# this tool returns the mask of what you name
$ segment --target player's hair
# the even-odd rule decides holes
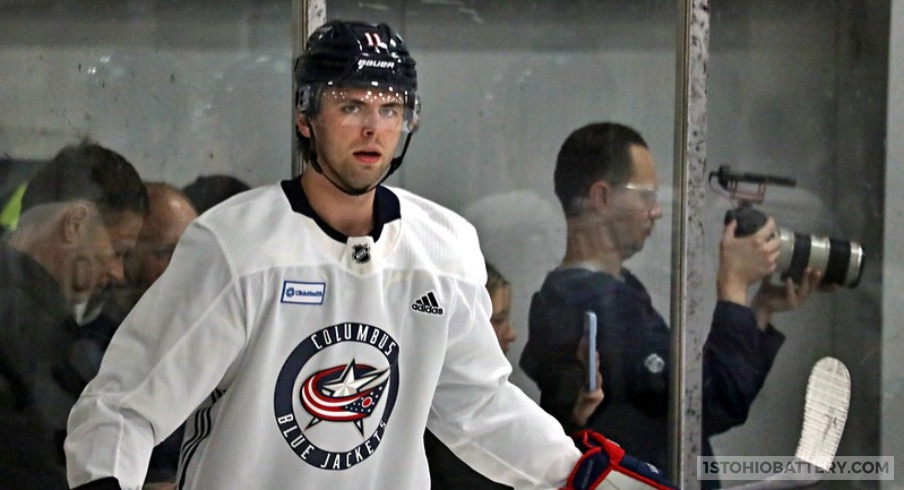
[[[22,201],[22,216],[37,206],[83,200],[93,203],[99,211],[105,223],[109,225],[113,223],[120,217],[122,212],[130,211],[146,217],[149,209],[149,198],[145,187],[136,169],[121,155],[96,143],[84,139],[81,143],[64,147],[29,180]]]
[[[497,268],[490,263],[486,262],[487,281],[485,286],[490,295],[494,294],[497,291],[502,288],[510,285],[509,281],[505,278]]]
[[[564,142],[558,153],[554,175],[554,189],[567,217],[575,216],[583,212],[583,203],[593,183],[604,180],[615,186],[624,184],[630,180],[633,169],[630,149],[633,144],[646,148],[647,144],[637,131],[627,126],[612,122],[598,122],[586,125],[572,132]]]

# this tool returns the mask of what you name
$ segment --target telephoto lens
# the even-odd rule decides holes
[[[782,278],[791,277],[794,282],[799,283],[807,267],[823,273],[822,284],[835,285],[852,288],[858,285],[862,274],[864,263],[864,253],[860,243],[824,236],[808,235],[794,232],[780,227],[778,231],[781,244],[781,251],[777,266]]]
[[[807,268],[823,273],[822,284],[853,288],[858,285],[864,268],[865,256],[862,246],[857,242],[823,236],[810,235],[796,232],[777,226],[777,233],[781,244],[777,267],[779,277],[783,280],[789,277],[796,283],[800,283]],[[765,214],[746,205],[726,212],[725,224],[737,218],[736,236],[740,237],[752,235],[766,223],[767,219]]]

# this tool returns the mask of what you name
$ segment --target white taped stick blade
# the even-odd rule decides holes
[[[833,462],[845,425],[849,407],[851,387],[850,375],[845,365],[836,358],[826,357],[817,362],[811,370],[806,393],[802,431],[795,456],[824,470],[828,470]]]

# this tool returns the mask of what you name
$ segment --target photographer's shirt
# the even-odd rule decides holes
[[[576,368],[575,353],[583,333],[584,311],[593,310],[598,316],[598,347],[605,399],[588,421],[589,426],[622,445],[626,451],[661,468],[667,468],[670,359],[670,330],[662,316],[654,309],[649,294],[637,278],[625,268],[621,279],[606,273],[579,268],[559,268],[548,275],[540,291],[534,294],[530,310],[528,339],[519,364],[541,389],[541,405],[567,427],[573,406],[584,380],[583,369]],[[715,307],[712,325],[703,350],[703,454],[713,454],[707,438],[743,423],[754,400],[762,386],[785,336],[770,326],[764,331],[758,329],[753,311],[749,307],[720,300]]]

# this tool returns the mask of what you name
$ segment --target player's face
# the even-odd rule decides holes
[[[631,178],[626,185],[612,187],[613,238],[624,259],[628,258],[640,251],[652,232],[656,221],[662,217],[663,211],[657,195],[658,183],[655,167],[651,153],[648,149],[638,145],[632,145],[630,150],[633,170]]]
[[[321,97],[320,109],[307,128],[300,128],[304,135],[310,137],[305,131],[313,132],[318,158],[325,173],[330,173],[329,177],[350,190],[365,190],[379,183],[387,172],[399,141],[404,117],[404,107],[402,97],[396,93],[388,92],[375,88],[338,87],[325,90]]]
[[[112,282],[122,282],[124,278],[124,257],[134,249],[143,223],[143,216],[127,211],[119,214],[115,221],[105,225],[99,215],[91,219],[84,237],[74,250],[72,256],[70,275],[71,279],[70,290],[74,301],[78,302],[85,301]]]
[[[491,293],[491,300],[493,309],[491,319],[492,324],[500,346],[504,353],[508,351],[511,343],[516,339],[516,333],[514,328],[511,323],[511,287],[507,285],[499,287]]]

